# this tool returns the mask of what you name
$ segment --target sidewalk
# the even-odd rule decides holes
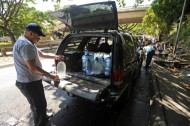
[[[152,125],[155,126],[190,126],[190,90],[186,88],[188,84],[179,79],[179,78],[175,76],[169,71],[163,67],[160,66],[155,63],[153,63],[151,71],[150,77],[152,80],[150,79],[150,85],[153,89],[152,96],[151,95],[152,100],[151,105],[151,119],[153,123]]]
[[[4,57],[0,56],[0,68],[5,68],[11,66],[15,65],[14,64],[14,63],[13,59],[12,54],[11,55]]]

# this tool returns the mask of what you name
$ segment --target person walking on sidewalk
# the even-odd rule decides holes
[[[146,56],[146,63],[144,67],[145,68],[149,68],[150,66],[150,64],[152,60],[152,58],[155,53],[155,46],[154,46],[149,43],[150,44],[148,44],[144,47],[143,48],[144,53]]]
[[[14,45],[13,50],[13,55],[16,72],[17,74],[16,85],[22,93],[27,99],[30,105],[31,110],[34,118],[34,122],[35,126],[45,126],[45,125],[48,120],[52,115],[47,115],[46,111],[47,105],[47,104],[42,83],[42,76],[45,76],[53,80],[59,80],[59,76],[55,74],[46,72],[46,71],[42,69],[42,67],[41,63],[39,59],[39,56],[43,58],[51,58],[49,59],[63,58],[63,56],[59,56],[52,54],[52,55],[41,52],[36,46],[35,44],[40,40],[40,36],[45,36],[41,29],[41,28],[38,24],[34,23],[29,23],[31,24],[26,25],[24,35],[23,35],[19,37]]]

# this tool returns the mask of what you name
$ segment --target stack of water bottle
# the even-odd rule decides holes
[[[83,73],[85,73],[87,75],[98,75],[102,74],[106,76],[110,76],[111,62],[111,52],[109,55],[104,53],[89,53],[87,50],[84,55],[82,57],[82,67]]]

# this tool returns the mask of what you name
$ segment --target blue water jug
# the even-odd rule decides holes
[[[103,57],[101,57],[100,60],[100,73],[105,73],[105,61]]]
[[[82,56],[82,69],[83,73],[86,73],[86,63],[88,59],[87,55],[89,55],[88,52],[84,52],[86,53]]]
[[[101,70],[101,67],[98,57],[95,57],[92,69],[94,75],[96,75],[100,74]]]
[[[85,68],[86,75],[92,75],[93,74],[92,71],[92,63],[89,58],[86,63],[86,70]]]
[[[88,59],[91,63],[92,65],[93,60],[93,56],[88,53],[90,52],[86,51],[84,55],[82,57],[82,69],[83,73],[86,73],[87,68],[86,64],[87,66],[87,64]]]
[[[111,52],[109,56],[110,57],[105,58],[105,72],[104,72],[106,76],[110,76],[111,72]]]

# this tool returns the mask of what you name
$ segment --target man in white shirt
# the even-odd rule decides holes
[[[39,57],[54,59],[59,58],[63,58],[63,56],[57,56],[53,54],[52,55],[43,53],[36,47],[35,43],[36,43],[40,40],[40,36],[45,36],[42,31],[40,26],[38,24],[34,23],[29,23],[25,28],[25,30],[24,35],[20,36],[14,45],[13,50],[13,55],[15,67],[17,75],[16,85],[27,99],[30,105],[33,114],[35,126],[44,126],[48,119],[49,118],[46,112],[47,105],[46,101],[43,87],[42,82],[42,77],[45,76],[53,80],[59,80],[59,77],[55,74],[49,73],[46,71],[42,69],[42,66]]]
[[[152,58],[155,53],[155,47],[152,45],[148,45],[144,47],[143,46],[143,50],[146,56],[146,63],[144,67],[145,68],[149,68],[150,66],[150,64],[152,60]]]

